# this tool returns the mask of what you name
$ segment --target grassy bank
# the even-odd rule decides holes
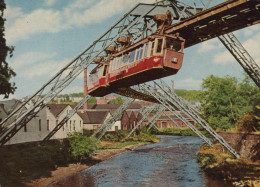
[[[80,158],[76,158],[72,153],[73,151],[70,144],[69,140],[59,141],[53,140],[44,145],[40,145],[39,143],[31,143],[7,146],[4,146],[0,151],[0,184],[2,187],[7,186],[26,186],[23,184],[28,183],[40,178],[45,178],[52,177],[52,172],[61,167],[68,167],[72,164],[78,164],[78,163],[89,166],[97,163],[105,159],[105,158],[100,159],[100,160],[94,157],[85,158],[85,159]],[[107,136],[105,140],[100,142],[97,152],[99,153],[103,151],[114,149],[122,149],[126,148],[130,146],[137,146],[153,142],[159,140],[153,135],[149,135],[140,133],[139,135],[135,135],[130,139],[126,141],[114,141],[117,138],[112,135]],[[118,153],[116,152],[111,154],[114,155]]]
[[[200,149],[197,155],[197,159],[201,166],[206,172],[210,177],[221,180],[229,181],[241,186],[245,186],[253,187],[260,186],[260,163],[250,161],[245,158],[235,159],[233,155],[227,151],[220,144],[216,144],[212,147],[207,145],[203,145]]]
[[[196,133],[195,133],[189,128],[166,128],[164,129],[160,129],[159,131],[155,132],[157,135],[166,135],[183,136],[197,136]],[[200,130],[200,132],[206,136],[208,136],[209,135],[207,131],[199,127],[198,130]]]

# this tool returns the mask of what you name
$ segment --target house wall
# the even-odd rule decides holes
[[[67,138],[69,133],[80,132],[78,133],[83,133],[83,121],[81,117],[76,113],[67,121],[67,122],[62,128],[58,130],[54,136],[53,135],[52,139],[60,139]],[[64,118],[66,117],[68,113],[72,110],[72,107],[68,105],[56,118],[52,118],[51,115],[52,115],[50,111],[49,112],[50,125],[50,129],[53,130],[58,123]]]
[[[157,120],[156,125],[157,123],[158,128],[177,128],[177,127],[170,119],[162,120],[158,119],[160,120]],[[181,127],[185,127],[183,128],[187,127],[185,123],[178,119],[174,119],[177,124]],[[195,125],[195,122],[191,120],[187,120],[193,125]]]
[[[30,121],[27,123],[26,128],[24,127],[18,131],[19,132],[6,143],[8,144],[15,144],[20,143],[37,141],[41,141],[55,128],[56,124],[62,120],[67,114],[67,110],[68,112],[73,109],[69,106],[67,106],[56,118],[47,107],[46,107],[39,112],[36,117],[35,117]],[[66,138],[68,137],[68,133],[75,132],[83,132],[83,121],[80,116],[76,113],[71,118],[62,128],[57,131],[51,139],[61,139]],[[71,130],[69,124],[71,120]],[[75,122],[75,131],[74,128],[74,120]]]
[[[132,111],[129,119],[129,123],[128,130],[133,129],[137,123],[136,122],[136,117]]]
[[[125,112],[124,112],[121,119],[121,126],[122,130],[128,130],[128,127],[130,122],[128,114]]]

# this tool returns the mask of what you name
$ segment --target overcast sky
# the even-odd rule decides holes
[[[18,88],[16,92],[11,98],[21,98],[28,95],[31,95],[38,89],[66,64],[86,48],[138,2],[153,2],[154,0],[78,0],[71,1],[62,0],[6,0],[7,6],[4,15],[6,19],[6,33],[7,44],[15,46],[14,56],[7,61],[17,74],[13,80],[16,84]],[[243,71],[240,66],[223,46],[218,39],[213,39],[186,49],[185,49],[184,61],[181,69],[178,74],[164,79],[168,82],[175,80],[175,89],[199,89],[203,79],[212,74],[223,77],[228,75],[237,77],[240,81],[243,77]],[[234,32],[259,65],[260,59],[260,24]],[[83,92],[83,75],[80,75],[63,93]]]

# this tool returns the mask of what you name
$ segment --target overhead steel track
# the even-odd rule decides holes
[[[189,47],[202,42],[231,32],[237,30],[256,24],[260,22],[260,0],[230,0],[209,9],[203,11],[193,16],[187,18],[170,26],[165,32],[168,34],[173,33],[180,33],[180,37],[181,36],[186,39],[185,44],[185,48]]]

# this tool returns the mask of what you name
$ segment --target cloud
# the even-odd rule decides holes
[[[154,2],[154,0],[145,0],[141,1],[135,0],[130,1],[120,0],[100,0],[95,3],[97,1],[91,0],[89,1],[77,0],[69,4],[61,10],[47,9],[36,9],[31,12],[27,13],[23,12],[21,8],[17,7],[12,7],[8,6],[6,15],[7,19],[6,33],[6,37],[8,44],[12,44],[20,40],[28,39],[30,37],[37,34],[44,33],[56,33],[65,30],[75,28],[74,26],[81,27],[88,24],[99,23],[115,15],[128,10],[132,7],[139,2],[143,2],[148,3]],[[49,0],[45,3],[49,5],[56,2],[55,0]]]
[[[55,60],[55,57],[58,55],[55,53],[51,53],[33,52],[30,52],[20,55],[13,59],[10,60],[12,60],[10,64],[20,78],[27,78],[31,79],[36,77],[47,76],[51,78],[53,76],[61,69],[72,60],[69,59]],[[84,76],[83,72],[76,77],[76,79],[81,80],[83,80]],[[64,77],[69,74],[69,69],[63,73],[62,77]]]
[[[16,71],[22,70],[26,68],[29,68],[35,64],[36,64],[43,61],[49,60],[56,56],[56,54],[55,53],[49,54],[51,53],[34,52],[30,52],[20,55],[13,59],[11,65],[15,70]]]
[[[18,18],[17,18],[12,26],[8,25],[6,28],[6,37],[8,42],[9,40],[9,43],[15,42],[24,39],[26,39],[33,35],[46,32],[49,33],[55,33],[60,31],[67,27],[63,23],[63,22],[61,14],[59,11],[51,10],[38,9],[28,14],[23,14]]]
[[[175,80],[174,83],[176,89],[200,89],[202,82],[202,80],[196,80],[192,78],[186,78],[188,79],[179,80]]]
[[[216,64],[223,64],[234,63],[235,61],[234,57],[232,56],[230,52],[226,50],[227,51],[221,52],[219,53],[214,56],[213,62]]]
[[[67,94],[76,93],[83,92],[83,85],[81,86],[69,86],[64,89],[60,94]]]
[[[204,53],[217,49],[223,48],[223,47],[219,41],[217,40],[219,39],[214,38],[216,39],[212,39],[208,41],[203,42],[198,49],[198,53]]]
[[[249,38],[249,39],[242,43],[242,44],[247,51],[259,66],[260,64],[260,52],[259,54],[260,48],[260,31],[256,32],[254,30],[254,35]],[[236,61],[235,59],[228,50],[225,50],[225,51],[218,53],[214,56],[213,62],[216,64],[225,64],[237,62]],[[258,27],[253,28],[254,29]]]
[[[251,26],[244,30],[243,33],[245,37],[248,37],[254,34],[256,32],[254,31],[259,31],[260,29],[260,25],[258,24]]]
[[[55,4],[56,2],[56,0],[45,0],[45,5],[47,6],[51,6]]]

